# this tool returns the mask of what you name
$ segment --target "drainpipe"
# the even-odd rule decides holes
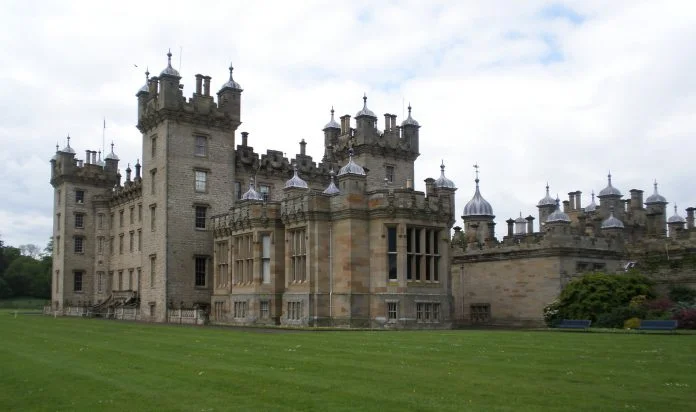
[[[332,250],[333,240],[332,233],[333,221],[330,221],[329,224],[329,289],[330,287],[329,294],[329,315],[330,321],[333,327],[333,318],[332,311],[333,303],[332,305],[333,283],[333,255]]]

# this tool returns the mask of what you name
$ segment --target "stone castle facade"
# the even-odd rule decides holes
[[[197,74],[194,96],[184,97],[179,73],[171,65],[171,53],[167,67],[138,90],[138,128],[142,134],[142,162],[127,168],[124,182],[114,148],[104,157],[89,149],[81,161],[69,142],[51,158],[51,183],[54,188],[54,257],[51,310],[66,313],[112,314],[128,308],[134,319],[164,323],[192,308],[204,310],[212,323],[397,328],[443,328],[472,323],[533,324],[541,321],[541,308],[555,298],[569,278],[588,270],[620,271],[633,256],[666,239],[690,254],[696,235],[691,207],[687,219],[666,218],[666,202],[657,192],[643,204],[641,191],[632,191],[629,202],[611,184],[599,194],[600,204],[580,208],[580,193],[574,191],[562,207],[547,195],[538,205],[541,230],[534,232],[533,216],[508,221],[508,235],[501,242],[495,238],[493,209],[481,195],[477,170],[475,195],[463,210],[464,229],[455,226],[455,184],[445,176],[443,164],[439,179],[426,179],[425,191],[414,190],[414,165],[419,153],[419,123],[410,115],[398,125],[395,114],[384,114],[384,130],[378,130],[378,117],[368,108],[366,96],[354,122],[348,114],[336,121],[332,108],[330,120],[324,127],[324,155],[319,162],[306,155],[304,140],[294,160],[273,149],[259,155],[249,143],[249,133],[241,132],[241,142],[236,141],[241,119],[242,88],[232,77],[211,97],[211,77]]]

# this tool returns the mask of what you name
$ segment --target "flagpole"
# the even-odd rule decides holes
[[[105,156],[105,127],[106,129],[105,121],[105,117],[104,117],[103,121],[103,125],[102,142],[102,152]]]

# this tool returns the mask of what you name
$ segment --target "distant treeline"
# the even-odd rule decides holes
[[[31,296],[39,298],[50,299],[51,293],[52,247],[52,240],[48,244],[43,250],[37,246],[32,244],[17,247],[7,246],[0,239],[0,299]]]

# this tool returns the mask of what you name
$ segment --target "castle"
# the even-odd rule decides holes
[[[675,215],[666,221],[666,200],[656,192],[643,203],[641,190],[632,190],[629,202],[610,183],[599,195],[600,203],[581,208],[580,192],[572,192],[562,206],[547,194],[538,204],[540,227],[535,233],[532,216],[508,221],[508,235],[500,242],[495,237],[493,208],[481,195],[477,173],[474,197],[464,206],[463,229],[455,226],[455,184],[445,176],[443,164],[438,179],[425,179],[425,192],[414,190],[414,165],[419,153],[419,123],[409,114],[399,125],[394,114],[384,114],[384,130],[378,130],[378,117],[368,108],[366,95],[353,123],[349,114],[336,121],[333,108],[324,130],[324,155],[319,163],[306,154],[304,140],[294,160],[273,149],[259,155],[249,144],[249,134],[241,131],[241,142],[235,146],[240,121],[242,87],[230,76],[213,98],[210,76],[196,75],[193,97],[184,97],[179,73],[172,67],[170,53],[168,64],[157,77],[146,74],[146,83],[138,92],[138,128],[142,134],[142,159],[122,178],[113,145],[102,161],[96,150],[86,150],[84,160],[78,160],[70,142],[51,159],[51,183],[54,188],[54,244],[51,312],[114,315],[155,322],[182,321],[185,311],[205,312],[212,323],[235,324],[401,328],[443,328],[472,323],[538,324],[542,307],[556,297],[567,280],[584,271],[601,269],[611,272],[622,270],[631,255],[665,239],[665,225],[669,225],[669,240],[687,252],[692,251],[695,238],[693,208],[687,209],[687,220]]]

